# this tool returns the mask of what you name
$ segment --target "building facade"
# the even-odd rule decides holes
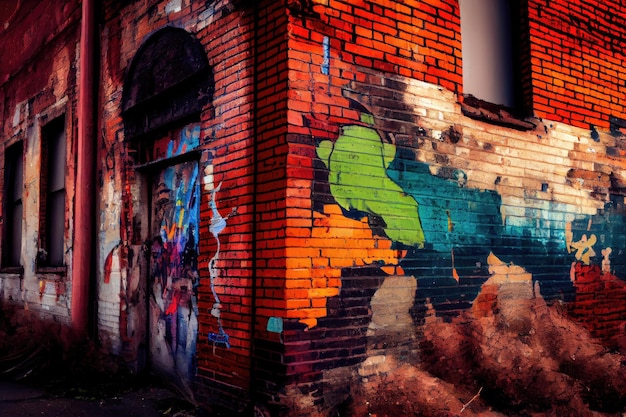
[[[465,414],[506,415],[518,411],[578,415],[620,412],[625,408],[626,296],[625,164],[624,41],[626,7],[619,1],[455,0],[107,1],[24,1],[1,11],[0,55],[6,59],[0,73],[2,228],[0,282],[1,306],[27,310],[39,320],[61,323],[96,339],[105,350],[121,357],[136,373],[147,370],[171,381],[196,402],[269,415]]]

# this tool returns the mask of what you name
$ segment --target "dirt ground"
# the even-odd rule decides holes
[[[184,407],[173,398],[171,391],[158,387],[151,386],[101,395],[93,393],[76,391],[74,392],[56,393],[37,387],[9,381],[0,382],[0,416],[25,417],[63,417],[67,416],[82,417],[128,416],[149,417],[169,416],[188,417],[199,415],[193,409]]]
[[[0,417],[113,417],[217,417],[224,416],[235,417],[230,411],[215,408],[199,407],[183,399],[179,393],[153,379],[143,377],[99,379],[99,375],[93,374],[89,382],[82,381],[75,383],[51,377],[47,379],[40,376],[36,379],[26,378],[19,381],[0,378]]]
[[[50,324],[42,324],[32,317],[28,311],[0,309],[0,417],[82,417],[118,416],[149,417],[200,417],[233,415],[217,408],[209,409],[190,402],[173,387],[151,375],[139,375],[130,373],[125,365],[120,363],[121,359],[105,353],[93,341],[75,339],[66,327]]]

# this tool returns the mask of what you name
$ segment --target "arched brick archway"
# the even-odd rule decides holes
[[[140,238],[147,255],[137,274],[140,288],[144,288],[146,302],[133,305],[140,313],[146,330],[145,338],[147,361],[150,370],[176,384],[181,391],[191,395],[191,383],[196,372],[196,343],[198,335],[198,317],[197,296],[199,284],[198,261],[198,241],[200,216],[200,114],[209,107],[213,90],[212,72],[202,45],[193,35],[180,28],[165,27],[150,35],[140,47],[132,61],[125,79],[122,101],[125,140],[134,153],[133,167],[137,172],[138,186],[129,188],[128,198],[135,206],[133,210],[141,213]]]
[[[171,27],[165,27],[152,34],[141,46],[132,61],[124,83],[122,102],[122,111],[125,127],[125,136],[127,140],[133,140],[154,132],[176,125],[198,116],[202,110],[212,99],[213,87],[212,72],[205,52],[200,42],[191,34],[182,29]]]

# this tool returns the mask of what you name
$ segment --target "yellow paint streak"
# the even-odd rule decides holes
[[[588,239],[586,233],[579,241],[571,243],[571,247],[575,249],[576,253],[575,255],[576,259],[581,261],[587,265],[589,265],[591,260],[590,258],[596,255],[593,247],[597,241],[597,238],[595,234],[592,234]]]

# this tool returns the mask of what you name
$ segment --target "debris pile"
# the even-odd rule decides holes
[[[491,277],[484,284],[471,309],[447,322],[431,314],[422,329],[424,340],[421,346],[419,364],[400,364],[387,372],[369,377],[356,389],[359,397],[367,400],[353,400],[352,415],[401,416],[446,416],[465,415],[496,416],[500,415],[583,416],[621,416],[626,407],[626,357],[610,351],[583,326],[572,320],[560,304],[548,305],[541,295],[538,284],[533,284],[532,276],[521,267],[505,263],[492,254],[489,259]],[[392,358],[387,357],[387,369]]]

